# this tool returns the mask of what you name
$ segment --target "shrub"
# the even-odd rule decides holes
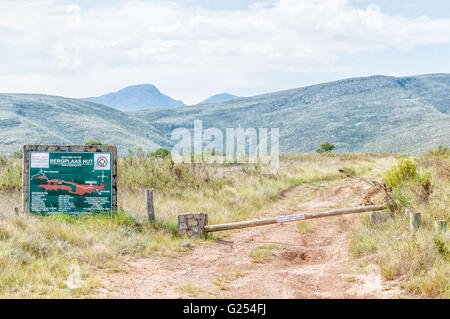
[[[19,151],[15,151],[13,154],[13,158],[18,159],[24,158],[23,157],[23,151],[21,150]]]
[[[96,141],[89,141],[84,144],[86,145],[90,145],[88,146],[95,145],[109,145],[107,144],[103,144],[102,142]]]
[[[171,152],[168,149],[164,148],[160,148],[154,152],[150,152],[149,155],[149,157],[164,158],[169,157],[171,156]]]
[[[399,163],[386,172],[385,178],[386,180],[386,184],[390,187],[395,188],[401,186],[405,182],[412,179],[416,178],[417,174],[417,166],[412,160],[407,157],[403,157]]]
[[[316,150],[317,153],[324,153],[324,152],[328,153],[332,151],[335,147],[334,145],[329,143],[330,142],[325,142],[320,145],[319,149]]]
[[[428,152],[426,155],[426,156],[431,157],[431,156],[435,157],[446,156],[450,156],[450,149],[447,147],[442,146],[440,145],[437,149],[428,151]]]
[[[416,198],[421,201],[426,202],[431,194],[432,190],[431,177],[431,172],[418,173],[417,166],[409,157],[405,157],[400,160],[400,162],[385,173],[386,184],[393,189],[397,199],[406,197],[404,195],[405,191],[414,193]],[[402,204],[405,204],[402,200]],[[402,206],[408,206],[407,204]]]

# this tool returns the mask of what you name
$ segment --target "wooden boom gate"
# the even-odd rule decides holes
[[[380,211],[386,209],[386,205],[373,205],[369,206],[363,206],[351,208],[347,208],[320,212],[294,214],[254,220],[212,225],[208,225],[208,218],[206,213],[186,213],[178,216],[178,231],[181,236],[186,234],[191,237],[199,238],[203,236],[205,232],[211,232],[260,226],[278,223],[282,223],[303,220],[326,217],[360,213]]]

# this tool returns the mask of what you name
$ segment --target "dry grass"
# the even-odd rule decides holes
[[[207,212],[210,224],[242,220],[258,216],[263,208],[277,201],[278,195],[284,190],[297,185],[336,180],[344,178],[337,170],[343,167],[347,167],[354,170],[358,175],[382,167],[388,167],[395,157],[391,155],[365,154],[345,154],[329,156],[325,154],[303,154],[299,155],[281,155],[279,173],[275,175],[263,174],[261,167],[208,165],[194,167],[174,165],[172,169],[168,166],[169,174],[175,174],[171,178],[180,179],[179,183],[171,184],[167,186],[164,181],[160,183],[158,179],[150,179],[132,184],[119,180],[119,206],[139,220],[145,218],[144,188],[150,188],[155,190],[155,213],[161,220],[174,221],[179,213],[184,212],[198,211]],[[129,171],[142,170],[139,174],[143,179],[157,171],[151,165],[159,165],[152,158],[133,159],[136,167],[127,166],[128,159],[121,160],[119,164],[119,171],[122,176],[130,176]],[[176,171],[183,171],[182,177],[177,177]]]
[[[297,223],[297,229],[300,234],[305,234],[312,231],[313,227],[311,224],[305,221],[302,221]]]
[[[105,217],[72,218],[61,215],[49,217],[35,217],[31,216],[7,217],[0,220],[0,296],[5,298],[52,297],[74,297],[80,295],[89,295],[92,288],[99,285],[92,273],[93,269],[102,269],[108,271],[115,269],[123,256],[130,255],[169,254],[179,250],[177,243],[179,239],[175,237],[173,229],[156,224],[144,223],[138,223],[132,218],[122,214],[116,214],[113,218]],[[66,282],[70,277],[73,267],[80,269],[76,287],[71,287]]]
[[[4,191],[15,192],[20,191],[21,189],[22,161],[18,159],[11,159],[5,158],[0,156],[0,190]]]
[[[232,273],[219,276],[216,279],[211,282],[221,290],[227,290],[230,283],[240,278],[245,276],[247,274],[244,272],[236,272]]]
[[[207,294],[207,292],[201,288],[198,287],[194,284],[190,282],[179,286],[178,286],[177,290],[187,295],[191,298],[197,299],[200,298],[205,298],[205,297]]]
[[[12,214],[14,207],[21,207],[21,161],[1,158],[0,163],[0,297],[12,298],[21,297],[86,297],[93,293],[95,288],[101,286],[95,271],[120,271],[120,263],[128,256],[150,256],[155,253],[168,255],[185,251],[179,244],[183,239],[175,237],[176,217],[179,213],[193,211],[208,212],[210,223],[228,222],[259,216],[263,210],[276,204],[280,193],[291,187],[305,183],[316,183],[344,178],[337,170],[343,166],[359,175],[370,171],[373,175],[382,174],[383,168],[391,164],[395,156],[371,154],[344,154],[340,155],[314,154],[282,155],[278,173],[273,175],[263,174],[262,167],[245,165],[203,165],[195,166],[174,164],[168,159],[137,157],[120,159],[118,164],[119,174],[119,211],[114,218],[99,217],[71,218],[64,216],[42,217],[24,215],[17,217]],[[144,194],[146,187],[154,190],[155,211],[158,222],[153,224],[146,221]],[[191,287],[181,287],[195,295],[200,293]]]
[[[280,249],[276,245],[272,244],[265,244],[254,249],[249,253],[249,257],[250,257],[252,262],[255,263],[263,263],[269,261],[274,255],[274,250]]]
[[[434,220],[448,220],[450,210],[449,206],[450,200],[450,152],[445,153],[438,155],[432,153],[416,158],[409,167],[417,166],[415,172],[406,174],[396,182],[390,182],[394,185],[393,193],[399,205],[398,210],[383,224],[371,224],[367,218],[362,219],[360,227],[356,229],[351,245],[351,250],[356,257],[363,261],[363,264],[372,263],[378,264],[385,279],[389,280],[398,279],[409,292],[424,296],[436,298],[450,298],[450,235],[446,234],[437,234],[434,229]],[[409,228],[409,218],[404,213],[404,207],[422,214],[422,224],[418,232],[412,234]],[[397,173],[403,161],[386,175],[392,179],[392,172]],[[430,176],[430,186],[427,180]]]

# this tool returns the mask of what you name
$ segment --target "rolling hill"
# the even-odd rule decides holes
[[[102,105],[75,99],[53,96],[30,94],[0,94],[0,154],[10,154],[21,149],[22,144],[83,144],[87,141],[94,140],[117,145],[120,153],[125,154],[129,148],[135,149],[140,146],[145,150],[152,150],[167,143],[151,125],[120,111]]]
[[[183,102],[175,100],[168,96],[163,94],[152,84],[143,84],[139,85],[129,86],[116,92],[110,93],[97,97],[84,98],[84,100],[101,104],[125,111],[141,110],[155,108],[167,108],[183,106],[185,105]]]
[[[23,144],[81,144],[89,140],[96,140],[117,145],[121,155],[126,154],[128,149],[143,148],[146,152],[160,147],[170,147],[174,144],[170,139],[171,131],[178,127],[192,128],[194,120],[203,120],[203,128],[216,127],[224,133],[227,127],[280,128],[280,151],[293,153],[314,151],[321,142],[328,141],[336,145],[336,152],[402,152],[417,154],[437,146],[450,144],[450,74],[430,74],[404,77],[374,76],[348,79],[218,103],[200,104],[195,106],[127,112],[123,112],[103,105],[76,99],[53,96],[30,94],[0,94],[0,154],[9,154],[20,149]]]
[[[315,150],[319,144],[325,141],[335,144],[337,152],[404,152],[416,154],[437,146],[450,144],[450,74],[429,74],[405,77],[376,76],[353,78],[251,97],[237,99],[228,102],[171,109],[134,112],[130,114],[151,124],[164,136],[169,140],[171,131],[178,127],[192,128],[194,119],[203,119],[203,128],[216,127],[224,132],[227,127],[257,128],[262,127],[280,127],[280,151],[285,152],[310,152]]]
[[[210,97],[199,103],[200,104],[216,103],[221,102],[225,102],[230,101],[241,97],[237,96],[227,93],[220,93],[222,94],[217,94]]]

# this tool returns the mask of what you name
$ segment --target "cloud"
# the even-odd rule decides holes
[[[376,4],[357,10],[344,0],[285,0],[265,2],[240,11],[215,11],[199,7],[185,6],[175,2],[126,1],[114,6],[81,7],[74,1],[37,0],[32,2],[19,0],[0,1],[0,85],[13,91],[34,87],[38,90],[76,96],[88,96],[125,85],[143,81],[165,86],[176,95],[187,94],[187,100],[201,99],[206,84],[211,88],[211,93],[222,88],[240,88],[261,85],[250,75],[264,73],[302,72],[335,66],[340,56],[388,48],[404,50],[431,44],[445,44],[450,42],[450,19],[412,18],[385,14]],[[45,83],[20,83],[22,77],[26,82],[41,78]]]

